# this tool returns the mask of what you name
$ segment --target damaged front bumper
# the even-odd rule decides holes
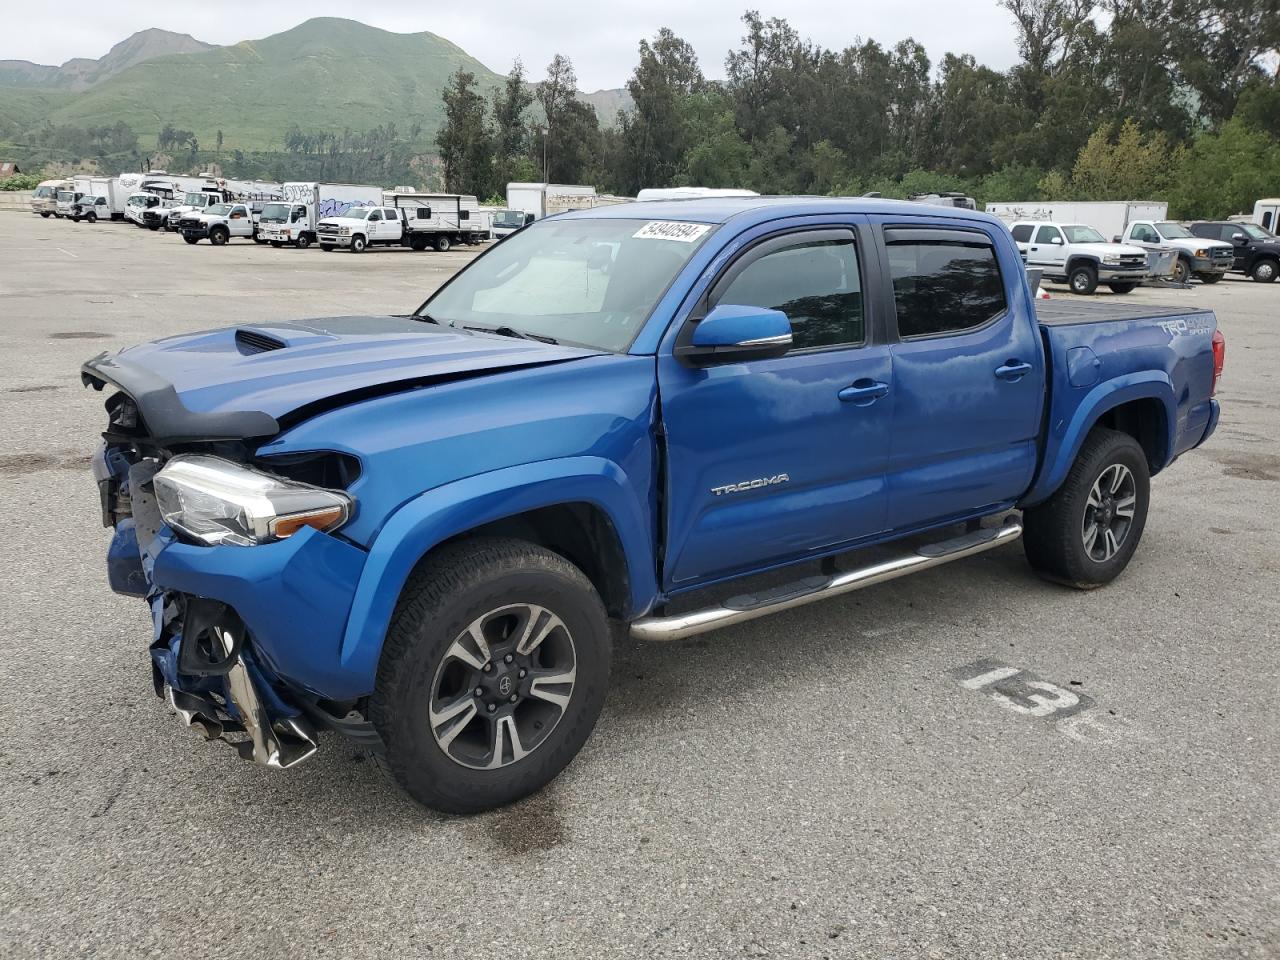
[[[161,520],[149,485],[156,466],[129,465],[105,447],[94,461],[106,521],[115,527],[107,558],[109,581],[116,592],[146,599],[152,611],[153,637],[150,649],[154,687],[186,723],[207,739],[221,739],[233,745],[241,757],[270,767],[287,768],[307,759],[317,751],[317,728],[335,729],[375,752],[381,744],[360,708],[374,681],[343,664],[342,643],[353,594],[364,566],[365,552],[349,542],[308,528],[284,540],[255,546],[203,546],[183,542]]]

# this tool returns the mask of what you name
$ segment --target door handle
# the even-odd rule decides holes
[[[885,396],[889,390],[888,384],[864,378],[856,381],[851,385],[838,391],[838,398],[842,401],[866,404]]]
[[[1011,358],[1007,363],[999,367],[994,371],[997,378],[1009,381],[1016,381],[1032,371],[1032,364],[1023,362]]]

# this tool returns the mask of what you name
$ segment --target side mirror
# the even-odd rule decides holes
[[[1245,234],[1241,233],[1234,233],[1232,236],[1232,242],[1240,242],[1246,240]]]
[[[1123,242],[1120,235],[1114,235],[1111,242],[1117,244]],[[1134,242],[1144,242],[1136,236],[1133,238]]]
[[[1063,245],[1063,241],[1061,237],[1056,236],[1052,238],[1051,243],[1054,245],[1060,246]]]
[[[792,347],[792,329],[786,314],[777,310],[752,306],[721,304],[712,310],[694,326],[688,343],[676,347],[675,354],[679,359],[694,365],[773,358],[783,356]]]

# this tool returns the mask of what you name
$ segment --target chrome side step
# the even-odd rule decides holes
[[[1017,539],[1023,533],[1020,522],[1008,520],[1001,527],[976,530],[945,541],[926,545],[904,555],[832,576],[815,576],[760,592],[731,598],[722,605],[675,616],[642,618],[631,624],[630,633],[635,639],[649,641],[675,641],[864,588],[987,551]]]

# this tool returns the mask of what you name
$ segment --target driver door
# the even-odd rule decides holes
[[[664,588],[677,590],[764,567],[826,553],[884,530],[887,503],[885,473],[893,405],[890,354],[865,279],[878,263],[873,246],[851,221],[782,231],[758,227],[691,310],[678,336],[688,336],[699,319],[717,305],[755,306],[783,310],[792,325],[793,346],[786,356],[692,367],[665,349],[659,360],[659,384],[666,460]]]
[[[1036,229],[1027,253],[1026,262],[1028,266],[1042,268],[1046,275],[1059,276],[1065,275],[1066,256],[1065,241],[1060,230],[1054,225],[1040,225]]]

